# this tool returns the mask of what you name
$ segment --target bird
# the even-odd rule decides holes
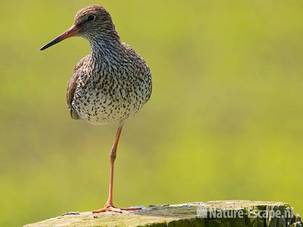
[[[75,37],[81,37],[89,41],[91,49],[90,53],[78,62],[68,83],[66,97],[67,105],[72,119],[79,120],[83,120],[91,124],[96,125],[112,124],[117,127],[115,138],[109,156],[110,163],[109,174],[108,195],[107,200],[102,208],[92,211],[93,213],[133,211],[140,208],[120,208],[115,206],[113,202],[114,170],[120,136],[125,122],[139,112],[142,108],[150,99],[152,92],[152,77],[150,68],[142,57],[132,48],[121,40],[120,36],[116,29],[110,14],[102,5],[92,5],[82,9],[77,12],[71,27],[42,47],[40,50],[44,50],[68,38]]]

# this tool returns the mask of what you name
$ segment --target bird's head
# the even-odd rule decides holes
[[[97,38],[101,39],[103,38],[107,38],[120,39],[116,31],[110,15],[102,6],[93,5],[95,6],[90,6],[83,9],[79,11],[76,15],[74,20],[74,24],[66,31],[62,34],[57,37],[41,48],[40,50],[44,50],[51,46],[55,45],[65,39],[76,36],[80,36],[92,40]]]

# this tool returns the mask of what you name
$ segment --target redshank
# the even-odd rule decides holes
[[[77,36],[87,39],[90,43],[91,49],[91,53],[80,60],[74,69],[73,74],[68,84],[66,99],[69,110],[72,118],[85,120],[89,123],[97,125],[110,123],[117,126],[116,136],[110,152],[110,162],[108,198],[103,208],[93,211],[94,213],[98,213],[108,211],[120,212],[124,210],[135,210],[135,208],[118,208],[113,205],[113,197],[114,165],[116,158],[116,153],[122,128],[125,121],[137,113],[150,98],[152,90],[152,83],[150,70],[143,58],[138,55],[131,47],[121,41],[119,35],[114,26],[111,16],[105,8],[101,6],[94,5],[84,8],[77,13],[72,26],[65,32],[41,48],[43,50],[67,38]]]

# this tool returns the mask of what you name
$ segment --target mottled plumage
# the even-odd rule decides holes
[[[121,42],[119,37],[111,21],[110,15],[106,12],[104,8],[93,6],[82,10],[76,15],[75,23],[82,23],[81,18],[86,17],[93,14],[100,17],[103,21],[112,25],[106,25],[107,31],[96,35],[90,34],[80,34],[89,40],[92,47],[92,53],[80,60],[76,67],[68,85],[67,98],[67,103],[71,112],[71,116],[75,119],[83,119],[93,124],[120,123],[139,111],[150,97],[152,87],[150,70],[144,61],[132,48]]]

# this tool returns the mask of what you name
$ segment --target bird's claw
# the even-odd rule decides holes
[[[106,212],[110,212],[121,213],[131,211],[137,211],[143,209],[139,207],[138,208],[136,207],[132,208],[134,207],[126,208],[118,208],[112,205],[105,205],[103,208],[92,211],[93,214],[103,213]]]

